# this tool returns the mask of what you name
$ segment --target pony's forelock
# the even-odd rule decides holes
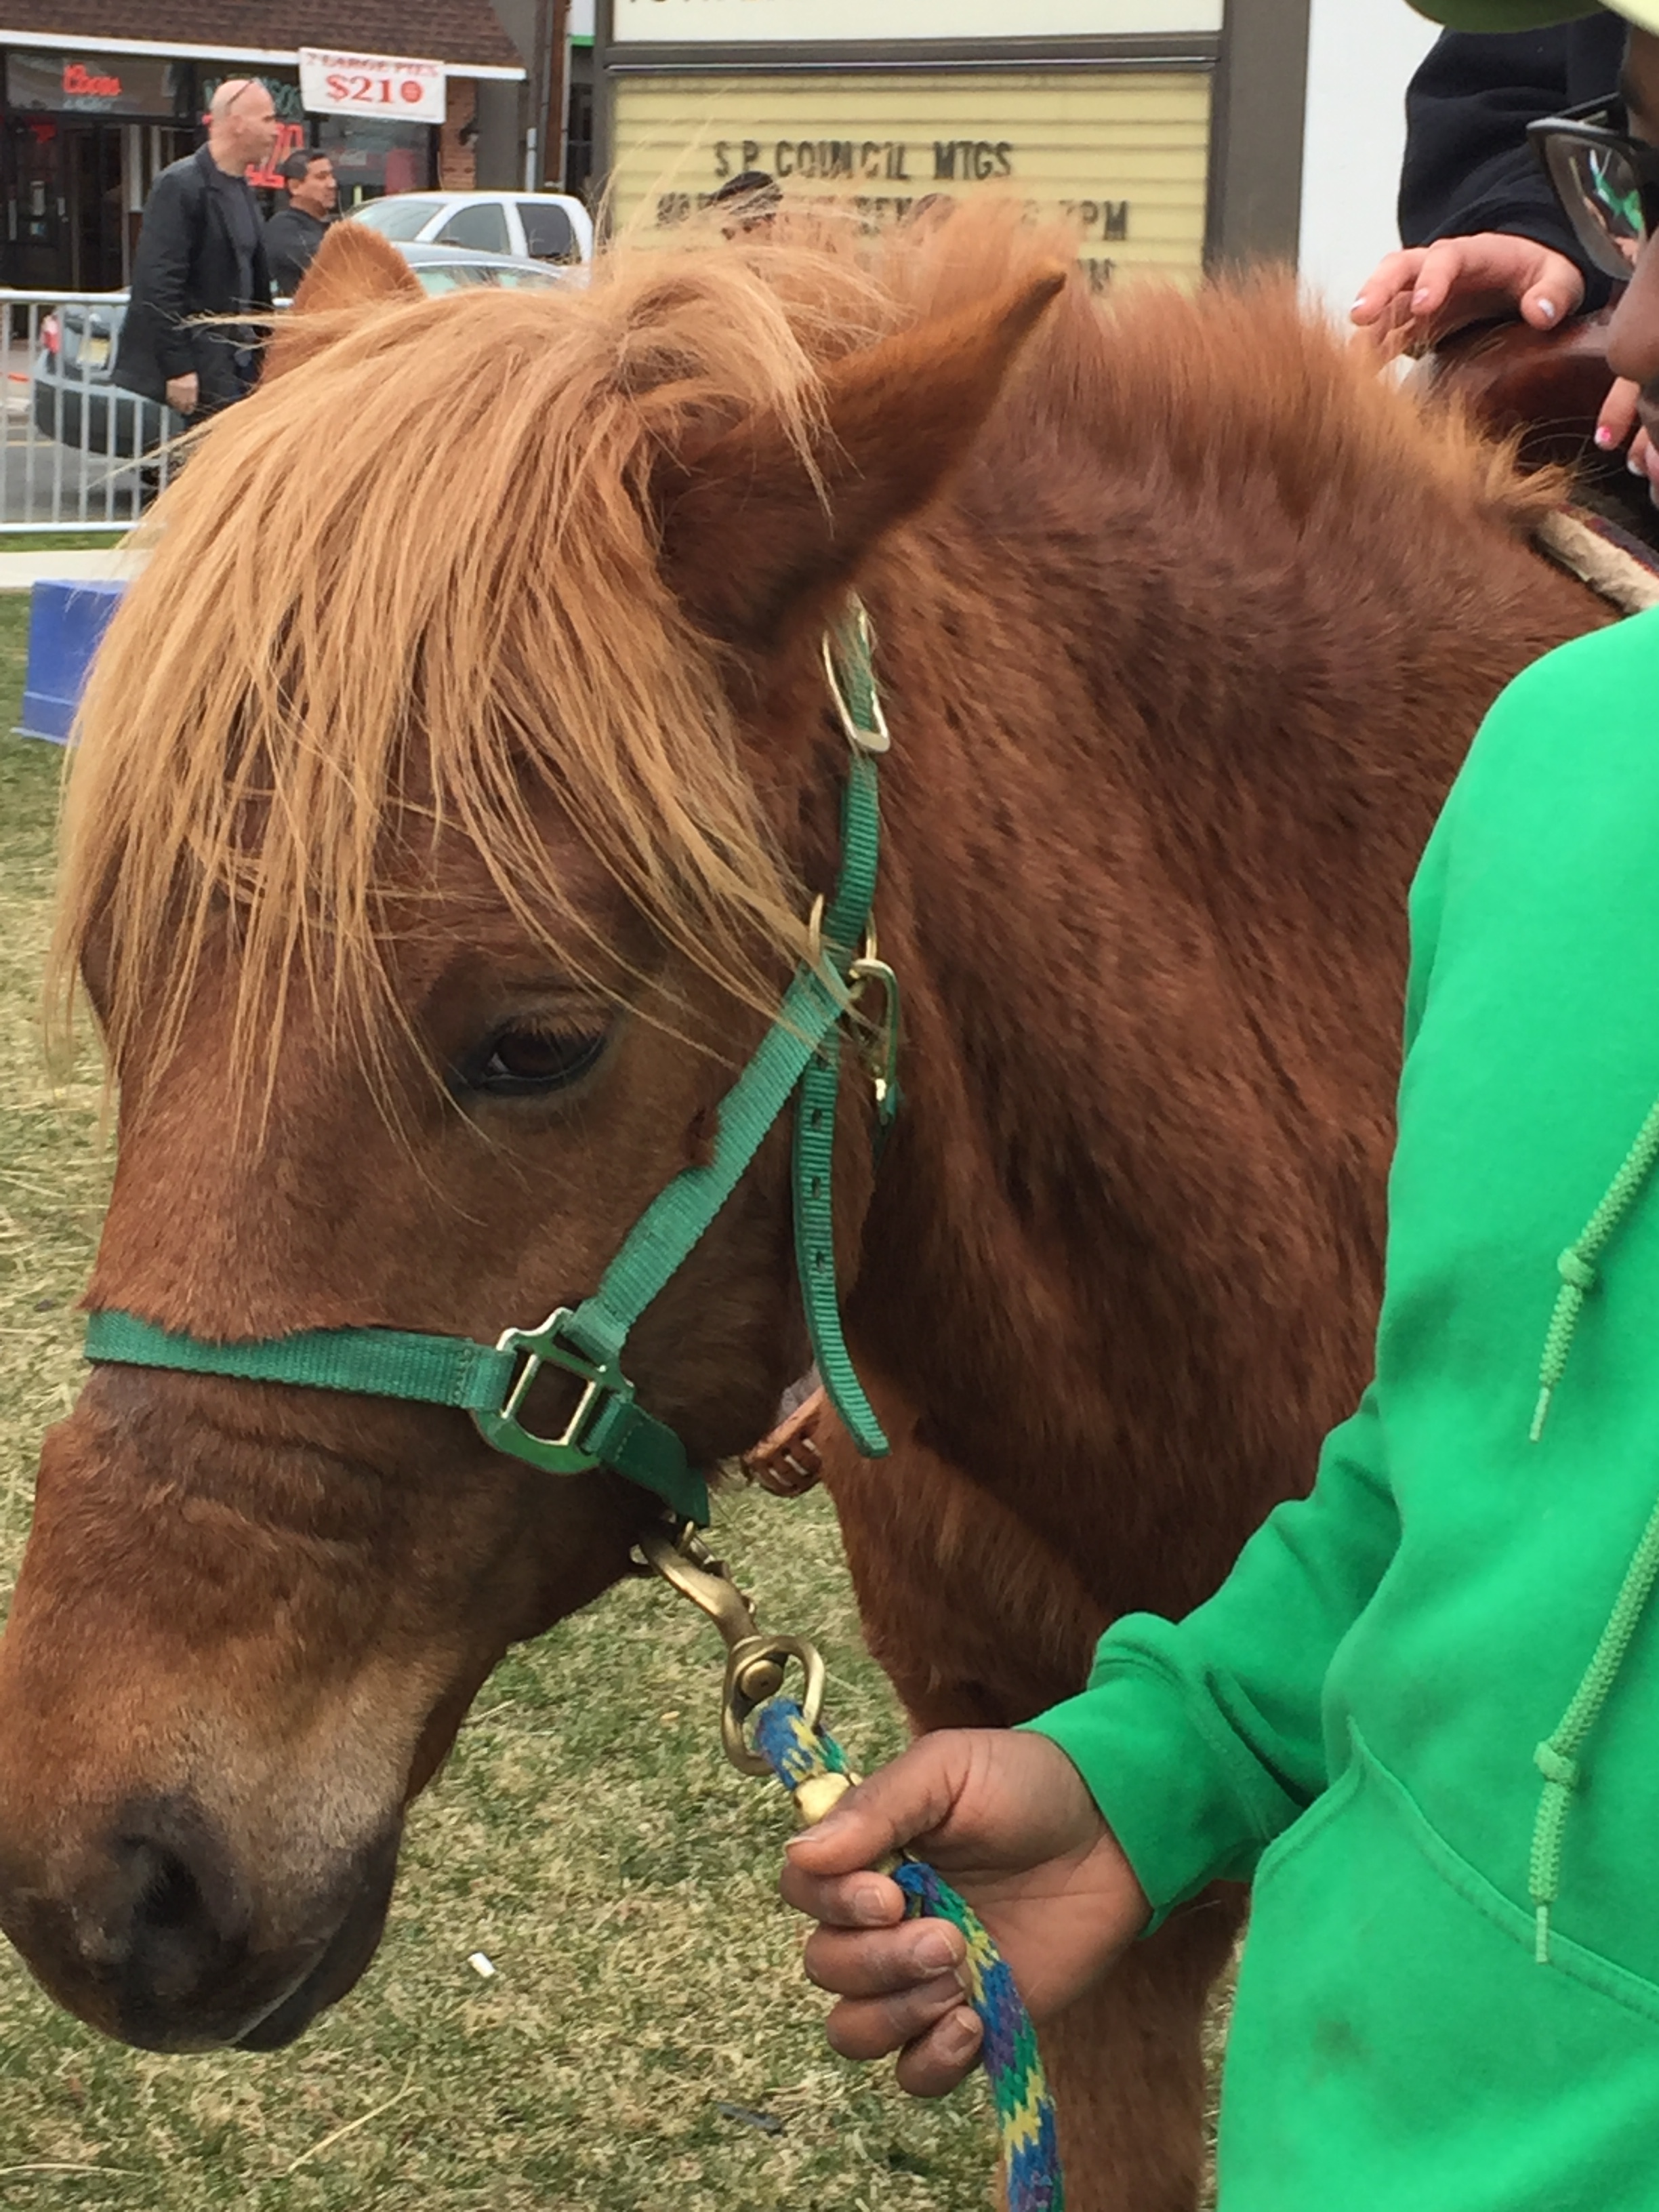
[[[650,477],[662,458],[760,408],[784,421],[809,465],[819,409],[818,357],[878,333],[884,301],[848,259],[801,254],[798,298],[756,280],[743,255],[617,255],[580,291],[483,290],[338,314],[332,343],[216,422],[156,512],[149,560],[113,621],[82,708],[66,807],[64,887],[55,964],[61,1004],[94,926],[118,948],[102,1015],[115,1063],[142,1023],[149,1051],[176,1038],[210,931],[228,904],[238,932],[234,1056],[243,1073],[264,1063],[296,975],[313,978],[355,1036],[373,1039],[395,1013],[380,918],[392,845],[421,822],[466,836],[523,926],[580,961],[584,926],[550,865],[538,792],[550,790],[629,895],[669,939],[741,998],[770,1004],[778,958],[805,945],[804,905],[742,771],[719,657],[659,578]]]
[[[805,900],[763,821],[714,648],[661,578],[651,478],[662,460],[759,409],[781,419],[811,472],[828,362],[919,317],[953,308],[1054,254],[1056,238],[993,208],[918,223],[872,250],[844,222],[790,219],[753,243],[702,240],[684,253],[623,245],[600,258],[588,288],[384,302],[320,319],[331,342],[215,423],[157,510],[149,561],[112,625],[83,707],[66,809],[66,871],[54,969],[64,1006],[94,927],[115,947],[102,1012],[115,1065],[142,1027],[147,1052],[177,1038],[210,933],[228,913],[236,936],[232,1054],[241,1074],[270,1066],[272,1035],[301,977],[370,1046],[397,1018],[383,915],[409,826],[453,829],[472,842],[521,924],[580,962],[586,926],[550,866],[538,799],[547,791],[665,938],[748,1003],[772,1005],[780,962],[803,950]],[[1000,433],[1029,471],[1065,436],[1083,436],[1126,472],[1171,486],[1193,471],[1254,482],[1297,510],[1342,483],[1405,476],[1454,505],[1522,528],[1560,496],[1557,483],[1521,485],[1505,456],[1451,419],[1429,421],[1375,387],[1327,335],[1297,317],[1290,286],[1255,283],[1186,299],[1157,288],[1133,289],[1100,316],[1078,288],[1046,327]]]

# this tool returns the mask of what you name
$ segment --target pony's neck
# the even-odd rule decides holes
[[[1320,1425],[1338,1418],[1368,1362],[1404,963],[1407,884],[1443,793],[1485,706],[1519,666],[1589,621],[1584,597],[1504,532],[1425,487],[1418,517],[1396,495],[1392,533],[1364,512],[1288,517],[1246,479],[1222,502],[1112,477],[1056,449],[1051,470],[1010,480],[983,468],[956,503],[903,537],[870,586],[895,750],[884,777],[888,856],[877,912],[905,998],[904,1115],[884,1161],[848,1320],[854,1340],[920,1409],[945,1455],[1030,1510],[1037,1491],[1063,1541],[1066,1495],[1096,1479],[1102,1457],[1164,1454],[1175,1465],[1194,1419],[1231,1428],[1240,1450],[1284,1433],[1273,1393]]]

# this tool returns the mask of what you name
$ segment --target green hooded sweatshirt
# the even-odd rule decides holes
[[[1413,890],[1413,955],[1376,1378],[1356,1414],[1328,1438],[1314,1493],[1273,1513],[1214,1598],[1179,1624],[1133,1615],[1103,1638],[1087,1691],[1033,1723],[1073,1758],[1161,1914],[1220,1875],[1254,1880],[1255,1901],[1225,2065],[1220,2149],[1222,2212],[1601,2212],[1659,2206],[1659,1602],[1649,1604],[1659,1558],[1659,1194],[1642,1195],[1659,1135],[1659,611],[1570,644],[1527,672],[1496,704],[1445,806]]]

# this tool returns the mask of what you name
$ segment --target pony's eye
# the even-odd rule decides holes
[[[608,1039],[605,1030],[564,1030],[520,1023],[506,1025],[486,1042],[460,1072],[460,1080],[468,1090],[495,1097],[524,1097],[553,1092],[573,1085],[598,1062]]]

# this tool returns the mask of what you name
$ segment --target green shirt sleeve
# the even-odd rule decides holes
[[[1335,1650],[1374,1593],[1397,1547],[1401,1526],[1389,1475],[1384,1418],[1374,1385],[1354,1415],[1328,1437],[1313,1492],[1277,1509],[1249,1542],[1218,1593],[1178,1624],[1146,1614],[1125,1616],[1102,1638],[1086,1690],[1027,1724],[1057,1742],[1078,1768],[1155,1906],[1157,1918],[1218,1877],[1249,1878],[1263,1848],[1322,1793],[1329,1777],[1322,1721],[1323,1685]],[[1407,1052],[1412,1048],[1429,989],[1453,805],[1449,802],[1420,866],[1412,896],[1413,966],[1407,1001]]]
[[[1028,1724],[1057,1742],[1078,1768],[1160,1916],[1217,1877],[1249,1878],[1263,1848],[1322,1791],[1328,1777],[1322,1724],[1322,1687],[1334,1650],[1375,1590],[1397,1544],[1399,1530],[1374,1391],[1327,1441],[1313,1494],[1278,1509],[1248,1545],[1219,1593],[1179,1624],[1142,1613],[1122,1618],[1102,1638],[1086,1690]]]

